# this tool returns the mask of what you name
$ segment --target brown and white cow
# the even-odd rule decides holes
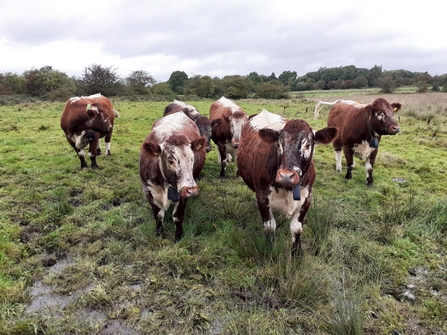
[[[92,168],[98,168],[96,161],[96,156],[101,154],[101,150],[99,144],[99,140],[104,137],[106,148],[106,155],[110,156],[111,139],[113,130],[114,118],[119,116],[112,103],[108,98],[99,94],[89,96],[73,97],[67,101],[62,114],[60,123],[68,142],[75,150],[81,162],[81,168],[89,167],[85,159],[84,148],[89,144],[89,155]]]
[[[176,226],[175,239],[180,240],[183,235],[182,225],[188,198],[198,195],[198,187],[195,181],[204,166],[206,157],[205,138],[201,136],[195,123],[183,113],[175,113],[161,118],[154,123],[151,131],[143,142],[140,153],[140,163],[139,172],[144,194],[151,206],[156,224],[156,236],[164,236],[163,227],[163,222],[166,210],[174,203],[173,220]]]
[[[290,224],[290,229],[292,237],[292,256],[300,249],[300,240],[304,218],[311,203],[312,195],[312,188],[316,175],[313,159],[314,147],[316,143],[328,144],[336,137],[337,129],[333,127],[327,127],[318,131],[314,131],[305,120],[297,119],[289,120],[265,110],[251,118],[243,127],[237,162],[239,174],[250,189],[255,192],[258,208],[264,224],[264,230],[269,237],[276,230],[276,223],[272,209],[291,219]]]
[[[381,139],[382,135],[395,135],[401,130],[394,118],[394,113],[401,109],[401,103],[388,103],[384,98],[379,98],[368,104],[362,104],[349,100],[338,100],[334,102],[320,102],[316,105],[315,112],[316,119],[323,105],[331,105],[327,125],[339,128],[338,136],[333,143],[335,152],[336,166],[336,171],[342,172],[342,149],[345,156],[347,167],[346,179],[352,179],[352,171],[355,167],[354,156],[366,161],[366,185],[373,185],[373,177],[372,175],[374,163],[378,152],[379,143]]]
[[[248,119],[248,117],[244,111],[234,102],[222,96],[220,99],[212,104],[210,108],[210,117],[212,129],[211,138],[218,148],[218,163],[221,163],[220,177],[225,179],[227,163],[237,158],[237,150],[239,145],[242,127]]]
[[[183,112],[190,118],[194,121],[199,129],[200,134],[206,138],[206,152],[210,152],[211,150],[210,140],[211,136],[211,122],[209,118],[203,115],[198,111],[196,107],[177,100],[175,100],[167,106],[164,111],[163,116],[179,112]]]

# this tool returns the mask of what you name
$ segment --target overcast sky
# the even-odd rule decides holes
[[[114,68],[123,79],[133,71],[142,70],[148,72],[159,82],[167,81],[172,71],[183,71],[190,77],[196,75],[222,76],[239,74],[246,75],[254,71],[268,76],[273,72],[278,76],[284,71],[297,71],[298,77],[322,67],[354,66],[368,69],[380,64],[384,70],[404,69],[415,72],[427,72],[433,76],[447,73],[447,43],[444,5],[442,1],[348,0],[328,1],[310,0],[224,0],[88,0],[67,1],[61,0],[0,0],[0,72],[14,72],[20,75],[23,71],[48,65],[71,76],[81,76],[85,68],[93,64]]]

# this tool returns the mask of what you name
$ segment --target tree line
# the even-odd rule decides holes
[[[299,77],[296,71],[283,71],[278,77],[273,72],[269,76],[252,72],[245,76],[237,75],[224,76],[223,78],[197,75],[190,77],[183,71],[173,71],[167,82],[157,82],[154,77],[144,70],[132,71],[127,78],[121,78],[114,67],[107,67],[97,64],[93,64],[83,69],[81,77],[70,77],[63,72],[57,70],[50,66],[45,66],[39,69],[30,69],[20,74],[9,72],[0,73],[0,95],[13,95],[22,94],[54,101],[64,101],[69,97],[77,95],[87,95],[94,94],[99,92],[107,96],[146,96],[172,98],[179,95],[195,96],[201,98],[216,98],[223,96],[234,99],[249,98],[260,98],[275,99],[288,98],[291,91],[345,89],[380,88],[383,93],[391,93],[397,88],[403,86],[414,86],[417,92],[440,91],[447,92],[447,74],[436,76],[432,76],[427,73],[413,72],[405,70],[386,71],[376,65],[370,69],[354,67],[354,65],[330,68],[321,67],[318,71],[309,72]]]

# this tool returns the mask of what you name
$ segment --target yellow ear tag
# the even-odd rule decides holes
[[[398,111],[397,110],[396,106],[395,108],[394,106],[394,112]]]
[[[199,150],[201,147],[201,145],[198,145],[196,149],[197,150]]]
[[[86,110],[88,110],[92,107],[91,106],[90,104],[87,104]]]

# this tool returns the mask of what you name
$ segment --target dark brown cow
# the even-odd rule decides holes
[[[328,126],[333,126],[339,129],[337,137],[333,143],[336,161],[336,171],[342,172],[342,148],[344,153],[347,165],[347,170],[346,179],[352,179],[352,171],[355,167],[354,156],[366,161],[366,185],[373,185],[373,177],[372,175],[374,163],[378,152],[378,147],[382,135],[395,135],[401,130],[394,118],[394,113],[401,109],[401,103],[395,103],[389,104],[384,98],[379,98],[370,104],[362,104],[348,100],[338,100],[334,102],[320,102],[316,105],[315,112],[316,119],[323,105],[331,105],[328,120]]]
[[[84,155],[84,148],[89,144],[89,154],[92,168],[98,168],[96,161],[96,156],[101,154],[101,150],[99,144],[99,140],[104,137],[106,145],[106,155],[111,156],[110,150],[113,127],[115,117],[119,117],[119,113],[115,110],[111,101],[100,94],[96,94],[90,96],[72,97],[67,102],[61,117],[61,126],[69,143],[75,150],[81,162],[81,168],[88,168]]]
[[[203,115],[193,106],[177,100],[175,100],[167,106],[164,111],[163,116],[179,112],[185,113],[188,117],[194,121],[199,129],[200,134],[206,138],[206,152],[210,152],[211,150],[210,140],[211,136],[211,122],[208,117]]]
[[[300,239],[304,218],[311,203],[312,195],[312,188],[316,175],[313,159],[314,144],[318,143],[328,144],[336,137],[337,129],[333,127],[328,127],[315,132],[306,121],[297,119],[289,120],[264,110],[259,114],[251,118],[243,127],[237,162],[239,174],[250,189],[255,192],[257,203],[264,226],[264,230],[270,238],[276,227],[276,223],[272,210],[275,210],[291,219],[290,228],[293,243],[292,250],[292,256],[300,249]]]
[[[210,117],[212,129],[211,138],[218,148],[218,163],[221,163],[220,177],[225,179],[227,163],[233,159],[237,160],[237,150],[239,145],[242,127],[248,119],[248,117],[244,111],[234,102],[224,97],[222,97],[211,105],[210,110]]]
[[[188,198],[198,194],[198,187],[194,179],[198,177],[205,163],[206,156],[205,145],[205,137],[201,136],[195,123],[183,113],[174,113],[158,120],[154,123],[151,131],[144,141],[141,148],[139,173],[145,197],[151,205],[156,225],[156,236],[164,236],[163,227],[163,220],[167,209],[174,203],[173,220],[176,226],[175,239],[180,240],[183,235],[182,225]]]

